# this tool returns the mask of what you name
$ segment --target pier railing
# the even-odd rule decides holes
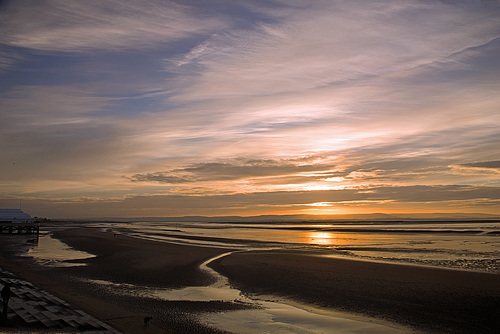
[[[40,229],[39,223],[16,223],[4,222],[0,222],[0,234],[39,234],[39,227]]]

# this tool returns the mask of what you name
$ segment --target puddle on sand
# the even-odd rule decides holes
[[[165,300],[201,301],[234,301],[252,303],[254,302],[245,296],[238,290],[230,287],[230,285],[226,277],[219,274],[215,271],[207,266],[207,264],[217,259],[226,256],[232,252],[228,252],[208,260],[200,265],[200,269],[207,272],[217,280],[210,286],[196,286],[173,290],[159,289],[149,290],[153,297]]]
[[[149,291],[152,297],[167,300],[197,301],[232,301],[249,302],[249,299],[240,294],[240,291],[233,289],[223,289],[216,287],[188,287],[183,289],[173,290],[162,290],[158,289]]]
[[[76,263],[66,262],[66,261],[86,259],[95,257],[95,255],[86,252],[75,250],[59,240],[51,237],[50,233],[40,236],[37,244],[35,244],[25,253],[21,256],[33,257],[38,263],[48,266],[57,267],[82,266],[87,265],[83,263]]]
[[[340,317],[333,315],[315,313],[282,303],[270,302],[258,302],[264,309],[250,310],[241,310],[222,313],[208,314],[202,316],[202,321],[206,324],[224,330],[241,334],[266,333],[340,333],[365,333],[382,334],[411,333],[411,331],[399,328],[391,327],[380,324]]]

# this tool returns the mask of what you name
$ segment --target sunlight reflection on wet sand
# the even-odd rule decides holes
[[[30,247],[28,251],[23,256],[31,257],[40,264],[54,267],[73,266],[83,266],[87,265],[84,263],[66,262],[68,261],[88,259],[89,258],[95,257],[95,255],[85,252],[73,249],[57,239],[53,238],[48,234],[40,236],[37,243]]]
[[[344,318],[339,315],[331,314],[321,314],[315,313],[282,303],[270,302],[258,302],[264,309],[236,311],[212,314],[208,314],[202,317],[204,322],[217,328],[231,332],[244,334],[263,333],[375,333],[412,333],[409,329],[396,328],[370,322]]]

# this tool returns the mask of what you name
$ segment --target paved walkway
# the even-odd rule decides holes
[[[6,282],[11,283],[11,296],[9,304],[8,320],[15,326],[21,328],[56,329],[89,333],[119,333],[119,332],[103,322],[95,318],[80,310],[75,310],[66,302],[58,298],[5,270],[0,267],[0,282],[2,289]]]

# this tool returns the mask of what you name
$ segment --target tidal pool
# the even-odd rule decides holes
[[[37,241],[32,243],[27,252],[22,254],[22,256],[32,257],[37,263],[47,266],[57,267],[80,266],[86,265],[85,263],[69,262],[70,261],[86,259],[94,257],[96,255],[74,249],[57,239],[53,238],[50,234],[44,234],[39,236]]]

